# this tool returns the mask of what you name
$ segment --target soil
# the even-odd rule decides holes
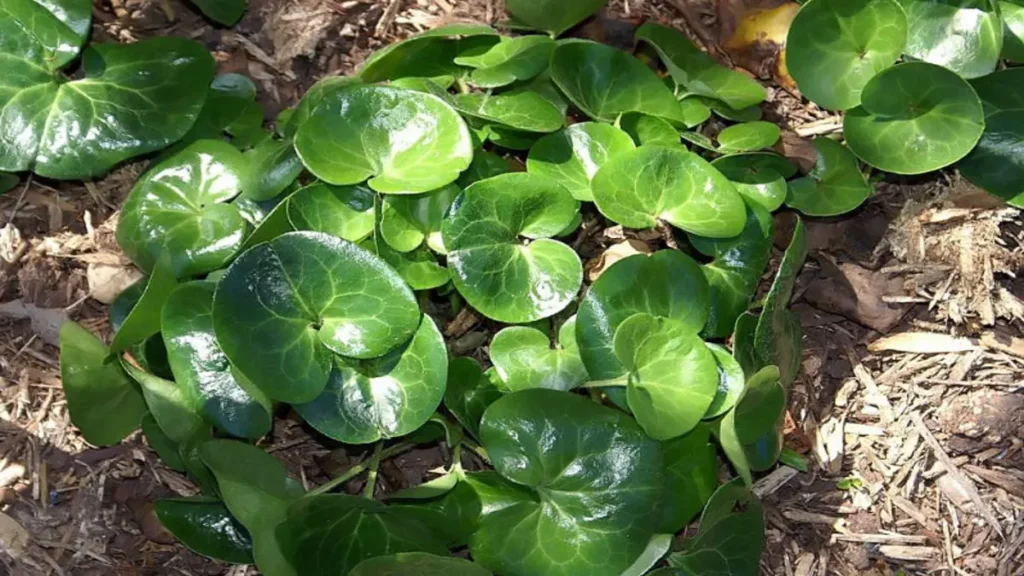
[[[793,305],[804,326],[803,371],[792,391],[786,443],[809,460],[807,473],[780,466],[755,485],[765,502],[767,530],[763,575],[1024,574],[1024,351],[1022,335],[1024,282],[1015,278],[1024,262],[1024,232],[1020,212],[994,203],[950,171],[913,179],[886,177],[863,208],[837,219],[807,219],[812,254],[799,279]],[[112,240],[118,208],[145,164],[137,161],[86,184],[33,179],[0,199],[0,327],[0,575],[256,575],[255,567],[224,566],[186,551],[155,521],[153,498],[197,493],[188,479],[163,467],[137,434],[118,446],[99,449],[87,445],[70,423],[61,388],[55,326],[68,317],[109,338],[105,301],[138,276]],[[503,14],[497,0],[250,0],[246,17],[232,30],[211,26],[188,3],[173,0],[95,0],[94,40],[123,42],[169,34],[192,37],[209,46],[222,72],[240,72],[256,80],[269,122],[320,77],[350,73],[373,49],[452,20],[499,21]],[[722,47],[737,12],[752,2],[701,0],[614,0],[603,13],[571,32],[630,48],[632,28],[650,18],[682,29],[724,63],[733,59]],[[309,487],[321,484],[369,456],[362,449],[342,446],[316,434],[285,411],[263,444]],[[827,133],[834,118],[804,101],[778,78],[778,47],[759,46],[762,62],[751,62],[749,53],[735,61],[759,73],[770,91],[764,116],[783,125],[787,152],[798,156],[807,144],[798,134]],[[621,254],[674,244],[670,233],[622,231],[590,213],[575,244],[588,263],[588,280]],[[428,445],[384,462],[378,489],[383,493],[418,484],[447,462],[447,451]],[[428,310],[442,321],[453,353],[486,360],[486,344],[498,327],[467,310],[453,317],[444,304]],[[867,346],[884,334],[926,333],[971,337],[976,346],[961,352],[934,350],[868,352]],[[792,214],[777,217],[781,240],[792,227]],[[357,476],[344,489],[360,491],[365,480]]]

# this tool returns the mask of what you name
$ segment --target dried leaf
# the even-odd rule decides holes
[[[118,294],[141,278],[142,274],[134,267],[99,263],[90,263],[86,272],[90,296],[106,305],[112,303]]]
[[[719,4],[722,22],[735,22],[734,32],[727,36],[723,46],[736,63],[762,78],[772,77],[781,85],[790,90],[796,90],[796,84],[788,72],[785,62],[785,44],[790,25],[801,6],[795,2],[787,2],[771,7],[763,7],[767,2],[753,2],[748,0],[723,2]],[[722,33],[727,35],[730,26],[723,24]]]
[[[974,350],[978,347],[971,339],[938,333],[918,332],[905,332],[876,340],[868,345],[868,350],[873,353],[888,351],[894,351],[924,354],[945,353],[954,353]]]

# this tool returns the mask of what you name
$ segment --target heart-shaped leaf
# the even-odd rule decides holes
[[[742,198],[727,178],[698,156],[680,147],[644,146],[615,156],[605,163],[593,178],[591,185],[595,202],[602,214],[625,227],[646,229],[655,227],[658,220],[662,220],[680,229],[705,236],[726,238],[735,236],[741,232],[744,222],[744,204]]]
[[[805,229],[802,221],[798,219],[790,244],[785,252],[774,281],[766,296],[754,338],[755,349],[764,365],[777,365],[781,374],[782,384],[787,390],[800,370],[801,333],[799,320],[788,306],[798,274],[806,259],[808,248]]]
[[[763,101],[766,97],[765,89],[756,81],[741,73],[722,66],[698,48],[677,30],[648,21],[635,32],[635,39],[650,44],[657,52],[678,87],[689,93],[696,94],[723,101],[729,106],[738,109],[755,105]]]
[[[532,28],[548,32],[554,37],[559,35],[581,21],[592,15],[605,5],[605,0],[579,0],[572,2],[561,2],[557,0],[509,0],[505,2],[506,10],[518,21],[523,23]]]
[[[469,47],[481,49],[498,43],[499,39],[496,31],[486,25],[467,23],[454,23],[435,28],[397,43],[391,44],[372,54],[364,63],[359,73],[359,79],[367,83],[410,77],[428,78],[449,75],[461,75],[465,69],[455,64],[453,60]]]
[[[252,541],[245,529],[235,520],[222,502],[214,498],[199,496],[188,498],[176,498],[156,500],[154,506],[155,513],[161,524],[189,549],[198,554],[232,564],[249,564],[253,563],[252,552]]]
[[[844,134],[850,148],[861,160],[879,169],[900,174],[918,174],[933,171],[955,162],[968,154],[978,141],[984,128],[984,113],[978,96],[967,82],[948,69],[922,62],[912,62],[898,65],[879,73],[866,85],[861,95],[862,105],[847,112],[844,119]]]
[[[689,433],[662,443],[667,481],[667,487],[665,500],[661,508],[661,520],[657,530],[667,533],[676,533],[683,529],[702,509],[718,485],[717,469],[718,465],[715,447],[710,443],[710,428],[702,425],[695,428]],[[740,378],[740,391],[744,380]]]
[[[1024,96],[1017,88],[1024,79],[1024,70],[1014,68],[997,72],[971,82],[981,99],[985,110],[985,130],[977,146],[959,165],[961,173],[971,182],[1005,200],[1013,206],[1024,207],[1024,149],[1020,146],[1024,138]]]
[[[374,230],[374,192],[363,185],[347,186],[333,186],[322,183],[315,183],[301,189],[287,199],[287,217],[294,229],[326,233],[353,242],[358,242],[369,236]]]
[[[628,415],[573,394],[553,390],[535,389],[510,394],[494,402],[487,410],[481,424],[482,442],[499,474],[533,492],[532,499],[507,502],[507,506],[484,515],[469,545],[476,562],[498,573],[516,576],[543,574],[565,576],[581,574],[617,576],[640,556],[653,532],[649,516],[662,501],[665,483],[662,451]]]
[[[142,418],[141,429],[150,448],[155,451],[163,464],[173,470],[180,472],[187,472],[187,467],[182,454],[177,443],[171,440],[161,428],[151,413],[147,412]]]
[[[770,212],[779,208],[786,199],[787,187],[786,179],[793,177],[797,171],[797,167],[786,158],[772,153],[758,152],[757,153],[733,154],[715,159],[711,164],[731,181],[738,192],[748,200],[760,205]]]
[[[716,418],[731,409],[736,403],[742,394],[745,383],[745,372],[739,363],[725,347],[717,344],[708,343],[707,346],[713,355],[717,365],[719,378],[717,391],[715,397],[704,416],[705,420]]]
[[[580,305],[577,319],[576,336],[581,357],[592,380],[610,380],[621,376],[628,371],[615,356],[613,342],[614,335],[622,322],[638,312],[679,321],[695,334],[703,326],[708,316],[708,285],[698,264],[685,254],[674,250],[661,250],[650,256],[634,255],[617,262],[604,271],[591,286]]]
[[[417,429],[427,421],[439,405],[444,394],[447,375],[447,354],[442,336],[429,316],[424,315],[419,328],[408,343],[379,358],[361,361],[336,358],[324,392],[311,402],[294,406],[295,410],[312,426],[325,435],[349,444],[362,444],[405,435]]]
[[[245,166],[242,153],[226,142],[201,139],[148,170],[135,186],[125,202],[117,230],[118,244],[140,268],[146,271],[152,270],[161,253],[168,253],[175,275],[181,278],[200,275],[223,267],[238,252],[249,229],[249,225],[235,206],[228,202],[240,193]]]
[[[198,281],[180,285],[169,295],[162,311],[161,329],[171,367],[177,382],[198,405],[207,421],[237,437],[259,438],[269,432],[272,424],[272,404],[266,396],[234,371],[216,339],[212,312],[215,286],[212,282]]]
[[[326,234],[309,232],[292,232],[250,249],[235,261],[218,284],[215,295],[213,315],[217,339],[229,360],[254,384],[271,398],[292,403],[310,402],[322,392],[332,369],[334,353],[353,358],[366,359],[378,357],[394,349],[409,339],[420,322],[420,312],[413,294],[398,274],[377,257],[352,243]]]
[[[1024,63],[1024,4],[1019,0],[1000,0],[997,5],[1004,24],[1004,39],[1001,57],[1014,63]]]
[[[649,436],[657,440],[666,440],[680,436],[692,430],[704,416],[715,397],[719,382],[718,366],[715,358],[693,328],[675,320],[641,313],[629,317],[617,327],[614,337],[614,349],[617,358],[628,371],[627,402],[637,421]]]
[[[181,147],[199,139],[219,139],[229,134],[233,145],[240,149],[249,149],[266,135],[262,128],[263,118],[263,110],[256,101],[256,87],[250,79],[242,75],[233,73],[224,73],[215,77],[211,85],[201,112],[190,130],[174,147]]]
[[[165,255],[158,260],[151,276],[146,280],[145,288],[129,312],[119,324],[111,345],[111,355],[117,355],[132,346],[142,343],[160,331],[161,311],[169,295],[177,284],[170,266],[170,258]]]
[[[666,121],[657,117],[636,113],[629,113],[620,117],[618,126],[631,137],[636,146],[651,145],[664,145],[669,146],[681,144],[679,131]]]
[[[780,136],[780,129],[776,124],[763,121],[756,121],[732,125],[722,130],[717,137],[719,144],[719,152],[724,154],[740,152],[750,152],[770,147],[776,143]]]
[[[335,185],[358,184],[369,178],[369,187],[382,193],[412,193],[429,191],[454,181],[472,160],[472,144],[468,129],[459,115],[442,99],[429,94],[384,86],[357,86],[327,94],[296,133],[295,148],[307,168],[321,180]]]
[[[685,543],[683,551],[672,554],[668,557],[668,564],[675,569],[668,573],[675,576],[701,576],[714,574],[747,575],[757,574],[764,545],[764,518],[762,505],[753,493],[738,478],[721,486],[712,496],[703,514],[696,536]]]
[[[420,552],[408,552],[387,556],[382,556],[371,558],[360,563],[350,572],[348,576],[492,576],[491,572],[469,561],[459,558],[437,556]]]
[[[430,249],[442,254],[446,253],[440,231],[442,220],[450,205],[461,191],[458,185],[450,184],[437,190],[418,195],[389,195],[384,197],[381,210],[380,232],[383,239],[390,247],[399,252],[409,252],[422,245],[425,240]]]
[[[375,240],[367,238],[360,245],[372,253],[377,255],[400,275],[410,288],[417,291],[434,289],[447,284],[451,278],[449,270],[439,264],[436,256],[425,246],[420,246],[409,252],[402,253],[393,249],[385,242],[379,239]]]
[[[207,17],[221,25],[230,27],[236,24],[241,18],[245,11],[246,5],[246,0],[191,0],[202,12]]]
[[[25,9],[26,25],[20,14],[0,25],[0,114],[0,124],[8,128],[0,134],[0,170],[15,171],[31,170],[44,177],[64,179],[86,179],[105,173],[115,165],[132,157],[161,149],[184,136],[198,116],[214,72],[213,60],[202,45],[187,39],[172,37],[153,38],[130,44],[97,44],[82,53],[83,79],[67,81],[53,73],[73,58],[89,29],[88,6],[75,2],[60,7],[61,16],[55,18],[50,11],[59,5],[19,2]]]
[[[471,165],[460,176],[456,183],[460,188],[464,188],[478,181],[509,172],[514,171],[512,163],[507,159],[492,152],[482,151],[478,150],[475,154]]]
[[[556,133],[544,136],[531,147],[527,161],[528,172],[550,178],[565,187],[578,201],[592,201],[591,181],[600,166],[610,159],[635,147],[629,134],[611,125],[594,122],[586,122],[572,125]]]
[[[296,152],[291,140],[278,140],[269,137],[244,154],[246,169],[243,175],[242,189],[244,197],[256,201],[266,201],[278,196],[294,182],[302,172],[304,167]]]
[[[479,430],[480,421],[487,407],[503,395],[484,373],[477,361],[468,357],[461,357],[450,360],[444,402],[446,407],[472,436],[479,439],[480,435]]]
[[[965,78],[974,78],[990,74],[996,67],[1003,43],[1003,27],[995,2],[991,0],[900,0],[907,17],[909,34],[905,54],[919,60],[945,67]]]
[[[457,64],[476,68],[469,76],[469,82],[482,88],[494,88],[533,78],[548,68],[552,51],[555,46],[554,40],[545,36],[530,35],[513,38],[500,37],[500,42],[479,55],[458,57],[453,60]]]
[[[751,471],[759,471],[769,468],[777,459],[782,447],[781,441],[770,442],[772,449],[769,454],[758,454],[759,446],[765,439],[781,438],[781,426],[786,406],[786,394],[779,380],[779,369],[774,366],[766,366],[749,378],[744,388],[743,393],[733,409],[726,414],[719,423],[718,436],[723,450],[741,478],[749,485],[752,481]]]
[[[860,105],[860,94],[865,86],[876,74],[893,65],[903,52],[908,36],[907,16],[897,0],[812,0],[804,5],[791,23],[786,42],[786,66],[804,96],[822,107],[837,110],[845,110]]]
[[[544,388],[567,391],[586,382],[588,378],[586,370],[580,358],[576,338],[576,319],[574,315],[559,328],[557,349],[552,349],[549,336],[543,332],[534,328],[522,326],[507,327],[498,332],[491,342],[489,353],[500,379],[500,385],[506,393],[533,388]]]
[[[563,230],[571,223],[580,207],[565,188],[546,178],[534,174],[509,173],[478,182],[465,189],[452,205],[442,225],[443,242],[448,251],[448,263],[456,288],[471,306],[490,318],[507,323],[525,323],[548,317],[564,309],[572,300],[582,282],[582,266],[578,256],[568,245],[549,239]],[[531,239],[530,244],[524,244],[520,237]]]
[[[128,377],[117,362],[106,362],[111,352],[100,340],[76,323],[67,322],[60,329],[60,365],[62,382],[72,423],[79,429],[86,440],[95,445],[105,445],[116,444],[138,428],[146,409],[145,401],[134,383]]]
[[[683,107],[670,90],[648,67],[632,56],[614,47],[589,41],[572,39],[560,41],[554,51],[550,70],[551,78],[573,104],[593,119],[612,123],[619,115],[630,112],[638,112],[663,118],[678,124],[687,125]]]
[[[461,113],[490,123],[508,127],[517,131],[548,133],[556,131],[565,125],[564,115],[550,102],[538,93],[526,90],[494,94],[468,93],[455,95],[450,98],[453,106]]]
[[[857,160],[853,153],[836,141],[826,138],[816,138],[812,142],[816,152],[816,163],[808,174],[789,183],[787,206],[794,208],[807,215],[814,216],[834,216],[850,212],[862,204],[872,194],[873,189],[858,166]]]

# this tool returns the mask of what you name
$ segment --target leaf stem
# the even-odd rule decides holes
[[[341,475],[331,480],[320,486],[309,491],[307,495],[313,496],[327,493],[362,473],[368,469],[372,463],[372,459],[355,464]],[[408,443],[398,443],[386,449],[381,450],[378,465],[379,467],[379,461],[396,456],[412,448],[415,445]]]
[[[461,445],[464,445],[475,453],[483,460],[488,464],[491,464],[491,461],[485,449],[471,440],[467,437],[462,439]]]
[[[363,491],[363,497],[367,498],[372,500],[382,455],[383,440],[376,442],[373,455],[369,463],[369,472],[366,484]]]

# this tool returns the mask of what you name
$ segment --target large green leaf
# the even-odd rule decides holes
[[[727,127],[717,134],[719,145],[719,152],[725,154],[740,152],[752,152],[773,146],[778,140],[780,136],[780,130],[777,124],[764,121],[754,121],[734,125]]]
[[[240,193],[245,164],[242,153],[226,142],[211,140],[199,140],[161,162],[146,172],[132,190],[124,204],[117,230],[118,244],[142,270],[151,271],[160,255],[168,252],[175,275],[182,278],[200,275],[221,268],[229,262],[239,250],[250,227],[237,208],[228,202]]]
[[[553,36],[557,36],[593,14],[603,7],[607,0],[575,0],[571,2],[565,2],[558,0],[507,0],[505,3],[506,9],[516,20],[536,29],[548,32]]]
[[[111,344],[111,354],[119,354],[134,345],[142,343],[160,331],[160,315],[167,298],[177,284],[169,262],[169,258],[166,254],[158,260],[152,274],[146,281],[145,288],[129,312],[119,324]]]
[[[815,138],[812,143],[816,152],[816,163],[807,175],[790,182],[786,204],[809,216],[834,216],[850,212],[862,204],[874,191],[861,171],[854,154],[840,143],[828,138]]]
[[[466,188],[453,204],[442,225],[443,242],[448,251],[448,262],[456,288],[469,304],[491,319],[511,323],[526,323],[550,316],[562,310],[572,301],[582,282],[582,266],[578,256],[568,245],[549,239],[568,227],[580,207],[566,189],[547,178],[528,173],[509,173],[480,181]],[[525,245],[521,237],[533,240]]]
[[[302,172],[304,167],[296,152],[291,140],[278,140],[269,137],[244,154],[246,166],[242,184],[243,197],[256,201],[270,200],[285,191],[298,177]]]
[[[215,284],[211,282],[197,281],[180,285],[170,294],[162,310],[161,331],[166,346],[169,361],[176,380],[198,404],[202,415],[212,424],[234,436],[257,438],[269,432],[272,424],[272,406],[269,399],[234,370],[215,338],[213,308]]]
[[[232,26],[240,20],[245,11],[246,5],[246,0],[191,0],[202,12],[206,16],[212,20],[224,26]]]
[[[938,169],[957,161],[970,152],[980,138],[984,127],[984,113],[978,96],[968,83],[951,71],[935,65],[921,62],[912,62],[898,65],[883,71],[868,82],[861,95],[862,105],[848,111],[844,119],[844,134],[851,150],[865,162],[879,169],[900,174],[920,174]]]
[[[679,31],[653,22],[648,22],[638,28],[635,34],[636,39],[650,44],[656,50],[675,83],[687,93],[696,94],[725,102],[730,108],[741,109],[758,104],[766,98],[766,91],[758,82],[741,73],[721,65],[697,47]]]
[[[461,357],[450,360],[444,402],[446,407],[472,436],[479,439],[480,435],[479,431],[480,421],[489,405],[503,395],[485,374],[476,360],[468,357]]]
[[[328,574],[346,575],[359,563],[369,558],[404,552],[426,552],[438,555],[447,555],[447,548],[431,530],[402,512],[366,498],[340,494],[303,497],[289,507],[286,520],[278,526],[276,533],[284,555],[300,575]]]
[[[439,189],[418,195],[385,195],[381,208],[380,225],[381,236],[390,247],[399,252],[408,252],[420,246],[425,242],[430,249],[442,254],[447,253],[441,236],[441,226],[442,220],[450,205],[461,191],[458,185],[450,184]]]
[[[775,463],[781,451],[781,428],[786,406],[786,394],[779,380],[779,369],[774,366],[766,366],[747,379],[743,393],[733,409],[719,421],[718,438],[724,452],[741,478],[748,484],[752,482],[751,471],[760,471],[768,468]],[[768,454],[760,453],[765,441],[773,439],[778,439],[768,443],[771,447]]]
[[[469,131],[461,117],[444,100],[430,94],[384,86],[357,86],[327,94],[296,133],[295,148],[307,168],[321,180],[335,185],[358,184],[369,178],[368,185],[379,193],[413,193],[430,191],[453,181],[472,161],[472,144]]]
[[[456,23],[438,27],[418,35],[382,48],[367,58],[359,72],[359,79],[368,83],[410,77],[426,78],[461,74],[465,69],[455,64],[453,60],[469,47],[480,48],[499,43],[497,32],[488,26],[480,24]]]
[[[668,556],[668,564],[675,568],[669,573],[675,576],[756,576],[759,572],[759,561],[764,545],[764,521],[762,505],[755,495],[737,479],[720,487],[710,499],[703,515],[696,536],[685,543],[683,551]]]
[[[294,229],[327,233],[354,242],[358,242],[369,236],[374,230],[374,192],[363,185],[347,186],[333,186],[322,183],[314,183],[299,190],[287,199],[287,217]]]
[[[136,386],[128,377],[117,362],[105,362],[110,355],[107,346],[77,323],[67,322],[60,329],[60,365],[62,382],[71,421],[79,429],[86,440],[95,445],[116,444],[138,428],[146,409],[145,401]]]
[[[353,358],[367,359],[381,356],[407,341],[420,323],[420,312],[413,294],[398,274],[378,258],[352,243],[326,234],[309,232],[292,232],[250,249],[238,258],[219,282],[215,295],[213,314],[217,339],[228,358],[255,385],[273,399],[295,403],[310,402],[323,391],[333,366],[332,352]]]
[[[550,178],[565,187],[578,201],[592,201],[591,180],[603,164],[610,159],[635,147],[629,134],[611,125],[595,122],[586,122],[572,125],[558,132],[541,138],[531,147],[527,161],[528,172]],[[678,133],[674,136],[678,142]]]
[[[638,112],[663,118],[678,124],[688,125],[683,106],[657,75],[636,58],[614,47],[585,40],[573,40],[560,41],[553,54],[550,71],[552,79],[570,101],[593,119],[612,122],[620,115],[630,112]]]
[[[581,357],[592,380],[609,380],[623,375],[628,371],[615,356],[613,344],[614,335],[622,322],[634,314],[645,313],[678,321],[695,333],[704,325],[708,317],[708,285],[698,264],[685,254],[674,250],[661,250],[650,256],[634,255],[617,262],[604,271],[592,285],[580,305],[576,325],[576,336]]]
[[[586,382],[588,378],[586,370],[580,358],[576,338],[576,319],[574,315],[559,328],[557,348],[552,350],[549,335],[532,327],[518,326],[504,328],[495,335],[490,346],[489,353],[500,380],[499,384],[507,393],[532,388],[544,388],[567,391]]]
[[[765,297],[764,304],[754,337],[755,348],[764,363],[776,365],[780,369],[783,386],[788,389],[799,371],[801,358],[801,333],[799,320],[788,307],[798,275],[806,259],[808,247],[803,220],[798,220],[789,246],[785,252],[774,281]]]
[[[64,12],[64,7],[47,1],[46,6],[24,0],[5,2],[3,10],[16,9],[20,14],[0,25],[0,170],[17,171],[31,170],[44,177],[65,179],[86,179],[102,174],[124,160],[166,147],[183,136],[198,117],[213,74],[213,60],[203,46],[193,41],[175,37],[154,38],[131,44],[101,44],[88,47],[81,56],[85,78],[71,81],[56,77],[54,69],[71,60],[88,28],[88,17],[81,12],[90,8],[73,2],[61,18],[74,28],[61,31],[49,9]],[[38,26],[45,46],[41,45],[32,30]],[[39,22],[23,24],[22,18]]]
[[[177,143],[175,147],[183,146],[200,139],[218,139],[229,135],[233,144],[240,149],[248,149],[264,138],[266,133],[262,130],[263,111],[256,99],[256,86],[248,77],[234,73],[226,73],[217,75],[212,82],[203,107],[198,117],[189,132]]]
[[[468,78],[470,82],[482,88],[494,88],[533,78],[548,68],[551,55],[555,45],[553,39],[543,36],[530,35],[514,38],[501,37],[500,42],[479,55],[456,57],[454,63],[475,68]]]
[[[991,73],[996,67],[1003,44],[1003,26],[994,0],[899,0],[906,12],[909,32],[905,54],[919,60],[945,67],[966,78],[975,78]]]
[[[734,154],[716,158],[711,164],[731,181],[738,192],[748,200],[760,205],[770,212],[780,207],[786,199],[787,189],[786,179],[794,176],[798,169],[791,161],[774,153],[762,152],[754,153]]]
[[[1004,26],[1004,39],[1001,57],[1014,63],[1024,63],[1024,2],[1020,0],[999,0],[998,5]]]
[[[700,157],[680,147],[654,146],[644,146],[619,154],[605,163],[597,172],[591,184],[595,202],[600,211],[611,220],[630,228],[653,228],[660,219],[686,231],[711,237],[731,238],[742,232],[744,221],[744,204],[742,198],[727,178]]]
[[[442,557],[420,552],[406,552],[388,556],[382,556],[371,558],[360,563],[348,574],[352,576],[491,576],[490,572],[483,568],[464,559],[451,557]]]
[[[336,358],[327,386],[317,398],[308,403],[294,405],[295,410],[312,426],[325,435],[349,444],[362,444],[405,435],[417,429],[427,421],[439,405],[444,394],[447,375],[447,354],[442,336],[429,316],[423,315],[419,329],[408,343],[379,358],[361,361]]]
[[[459,112],[489,123],[507,127],[518,131],[546,133],[556,131],[565,125],[565,115],[553,104],[537,92],[525,90],[505,92],[500,94],[466,93],[450,97],[451,103]]]
[[[985,112],[985,130],[977,146],[959,165],[961,173],[970,181],[1014,206],[1024,207],[1024,137],[1024,95],[1019,88],[1024,80],[1024,69],[1012,68],[973,81],[972,85],[981,97]]]
[[[249,564],[253,563],[252,552],[252,541],[245,529],[235,520],[222,502],[214,498],[199,496],[188,498],[175,498],[156,500],[154,506],[155,513],[161,524],[189,549],[204,556],[234,564]]]
[[[74,59],[90,34],[92,4],[86,0],[64,0],[60,1],[38,0],[9,0],[0,7],[0,11],[4,16],[0,21],[0,52],[40,64],[50,71],[57,71]]]
[[[907,42],[908,28],[906,15],[897,0],[812,0],[804,5],[791,24],[786,41],[786,65],[804,96],[822,107],[837,110],[844,110],[858,106],[862,89],[876,74],[893,65],[903,52]]]
[[[662,451],[628,415],[574,394],[552,390],[536,389],[509,394],[488,407],[481,425],[482,442],[496,470],[504,477],[533,491],[532,499],[512,501],[499,510],[486,513],[470,543],[471,554],[482,565],[498,573],[511,576],[566,576],[583,574],[617,576],[643,552],[654,528],[650,515],[662,501],[665,488]]]
[[[173,442],[160,427],[151,413],[147,412],[143,417],[141,425],[142,432],[150,448],[155,451],[163,464],[169,468],[181,472],[186,472],[188,468],[177,443]]]

